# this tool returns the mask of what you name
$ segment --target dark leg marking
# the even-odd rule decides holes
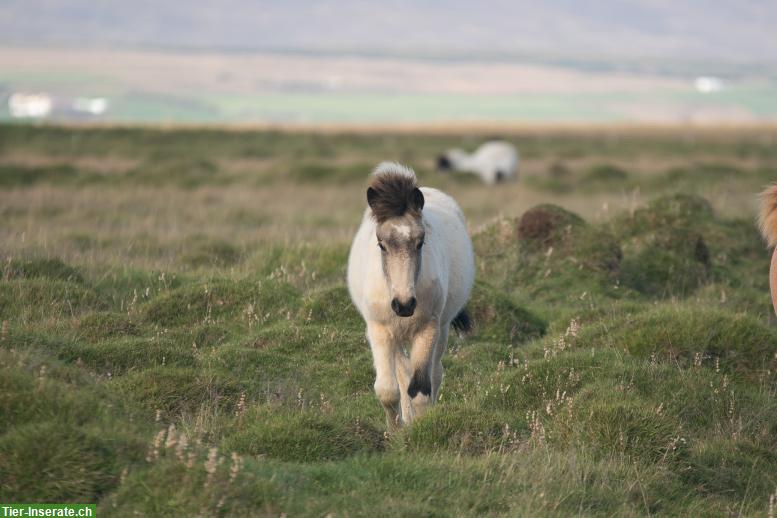
[[[420,392],[427,396],[431,396],[431,381],[428,368],[421,368],[423,369],[416,370],[413,375],[408,387],[408,393],[411,398],[413,398]]]

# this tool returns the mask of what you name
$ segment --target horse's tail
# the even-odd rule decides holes
[[[759,219],[760,230],[766,241],[769,247],[774,247],[777,243],[777,184],[773,184],[763,191],[760,196],[761,200],[761,207]]]
[[[466,308],[463,308],[458,314],[452,321],[452,325],[456,332],[460,335],[467,333],[471,331],[473,327],[472,319],[470,314]]]

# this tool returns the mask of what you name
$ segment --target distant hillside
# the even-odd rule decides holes
[[[435,53],[444,55],[517,53],[522,55],[638,57],[764,62],[777,61],[777,41],[772,30],[777,24],[777,3],[766,0],[726,1],[722,2],[651,0],[620,2],[595,1],[582,3],[559,0],[540,2],[496,0],[485,3],[459,0],[439,3],[398,0],[368,4],[355,0],[293,0],[285,2],[252,2],[245,0],[226,0],[220,3],[195,0],[183,3],[165,3],[148,0],[91,2],[87,0],[4,0],[0,5],[0,44],[35,45],[54,44],[161,47],[232,50],[287,49],[405,53]]]

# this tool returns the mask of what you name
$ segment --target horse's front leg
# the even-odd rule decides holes
[[[413,419],[413,411],[410,397],[407,393],[411,378],[411,372],[409,359],[401,347],[397,347],[395,351],[395,371],[400,390],[402,419],[403,423],[410,423]]]
[[[434,358],[434,351],[439,333],[439,323],[435,320],[431,320],[428,324],[421,328],[413,338],[410,356],[410,364],[412,376],[407,390],[410,397],[414,418],[422,417],[431,402],[432,388],[432,365]]]
[[[372,352],[376,378],[374,385],[375,392],[385,411],[388,430],[392,431],[399,427],[401,421],[400,406],[400,389],[396,378],[395,359],[395,352],[396,346],[390,332],[384,325],[374,322],[369,322],[367,326],[367,333]]]

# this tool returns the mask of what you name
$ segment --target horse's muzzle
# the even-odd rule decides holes
[[[391,303],[392,310],[400,317],[409,317],[413,315],[417,304],[416,298],[412,297],[408,302],[404,303],[400,303],[398,299],[394,298]]]

